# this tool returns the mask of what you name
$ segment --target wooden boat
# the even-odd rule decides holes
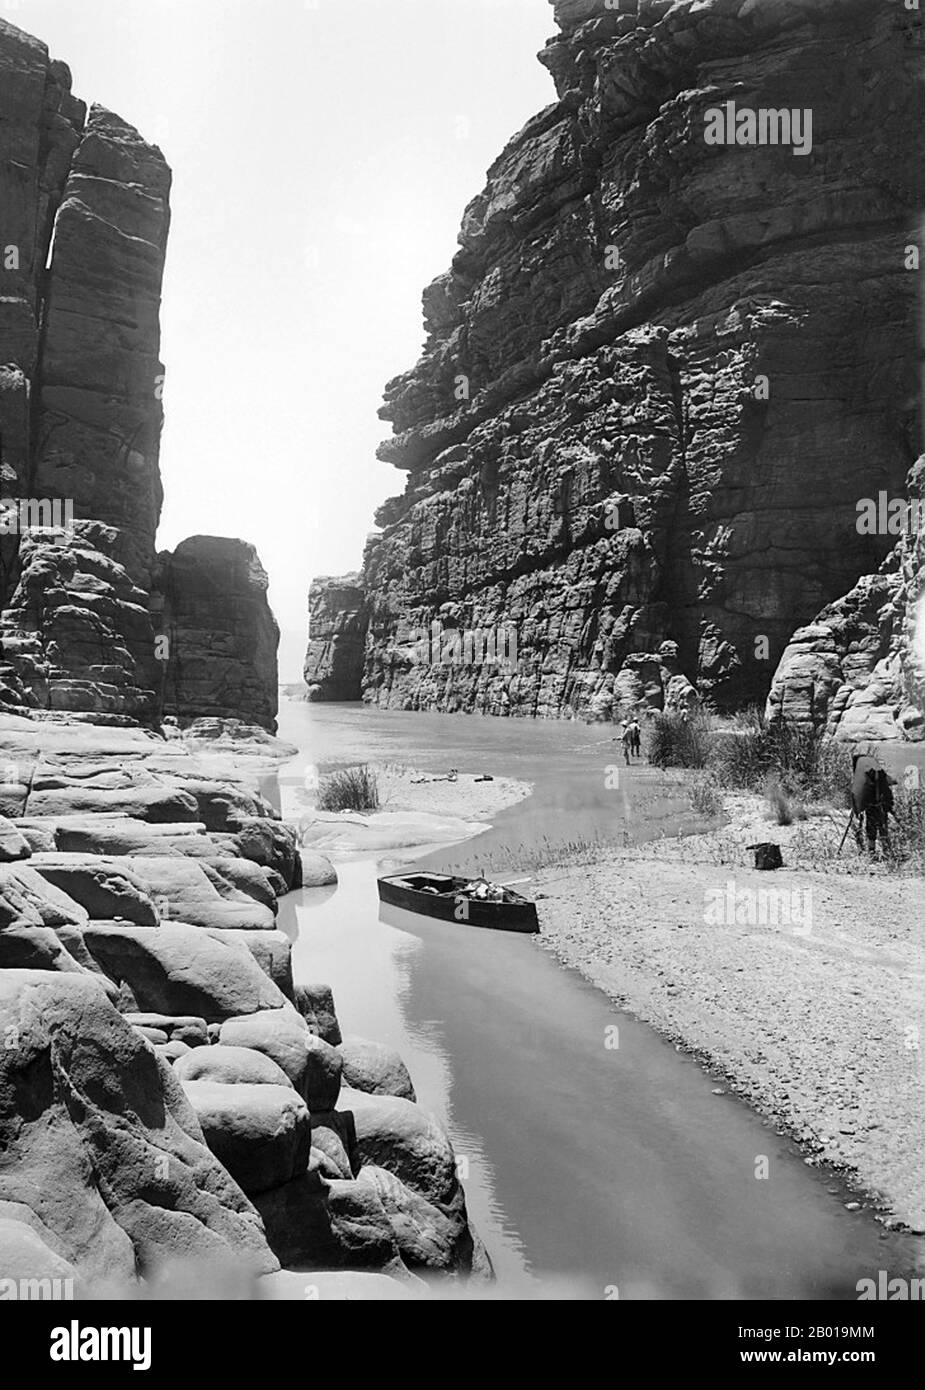
[[[534,903],[509,888],[503,888],[500,901],[480,898],[467,891],[467,885],[485,880],[471,880],[451,875],[428,872],[384,876],[378,879],[379,898],[383,902],[417,913],[448,921],[475,926],[527,933],[540,932]]]

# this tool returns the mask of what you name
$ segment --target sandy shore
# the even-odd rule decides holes
[[[413,852],[416,857],[436,848],[471,838],[488,828],[498,812],[529,795],[530,784],[510,778],[478,779],[476,775],[459,772],[455,781],[401,765],[370,765],[376,773],[381,808],[375,812],[323,812],[314,807],[315,790],[306,791],[307,808],[295,817],[291,812],[288,817],[297,821],[303,846],[327,853],[362,853],[388,850]]]
[[[858,854],[851,839],[837,858],[845,817],[820,811],[787,827],[769,823],[766,803],[757,796],[726,795],[727,823],[700,835],[671,836],[631,849],[605,851],[592,844],[577,862],[541,870],[532,877],[542,924],[540,944],[609,995],[616,1003],[698,1057],[717,1076],[717,1085],[738,1093],[802,1144],[808,1163],[830,1163],[865,1197],[880,1205],[886,1223],[925,1232],[925,971],[925,911],[915,914],[925,882],[909,877],[896,878]],[[427,847],[467,839],[531,791],[528,785],[505,777],[482,783],[461,772],[454,783],[403,766],[377,766],[382,809],[372,814],[307,812],[302,821],[307,845],[340,852]],[[755,871],[748,846],[763,839],[780,843],[786,867],[772,874]],[[634,804],[643,821],[650,771],[643,769]]]
[[[809,1162],[829,1161],[866,1193],[881,1199],[889,1222],[925,1232],[925,941],[922,880],[870,874],[849,850],[843,867],[803,868],[799,863],[831,861],[843,827],[819,818],[790,827],[769,826],[758,798],[727,798],[733,823],[716,833],[660,842],[607,856],[609,860],[548,869],[536,876],[544,946],[627,1009],[701,1058],[721,1080],[802,1142]],[[786,867],[773,873],[756,872],[745,846],[759,838],[782,844]]]

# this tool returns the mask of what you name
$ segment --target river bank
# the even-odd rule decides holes
[[[922,1023],[925,998],[925,939],[910,907],[925,887],[921,880],[889,877],[884,866],[857,855],[852,842],[836,864],[834,857],[843,826],[823,812],[788,826],[768,825],[766,803],[753,795],[725,796],[728,822],[699,835],[665,836],[633,849],[589,848],[584,862],[535,871],[530,886],[540,897],[541,945],[631,1013],[698,1058],[728,1087],[798,1140],[810,1164],[829,1163],[879,1206],[886,1222],[925,1232],[925,1174],[919,1158],[925,1126]],[[473,778],[462,775],[456,784],[391,766],[388,776],[402,810],[420,819],[420,844],[428,842],[427,817],[438,807],[446,828],[476,831],[461,818],[473,812]],[[770,875],[754,870],[748,846],[768,836],[781,845],[789,868]],[[479,806],[480,815],[495,814],[527,794],[527,785],[501,781],[479,785],[495,789],[496,804]],[[637,765],[623,781],[636,800],[663,775]],[[461,868],[473,847],[454,845]],[[358,848],[362,839],[339,845]]]
[[[612,730],[600,727],[376,711],[362,706],[282,705],[281,732],[301,753],[280,775],[282,801],[300,805],[303,758],[325,771],[358,763],[399,764],[442,777],[449,766],[531,785],[531,795],[494,813],[489,829],[418,858],[415,851],[336,851],[338,887],[291,894],[281,902],[281,926],[292,938],[295,977],[314,970],[332,982],[344,1028],[365,1027],[406,1058],[421,1103],[445,1125],[463,1167],[467,1204],[496,1267],[499,1297],[600,1298],[615,1285],[623,1298],[856,1298],[858,1279],[915,1268],[917,1239],[879,1225],[868,1202],[850,1210],[856,1195],[833,1167],[806,1165],[807,1151],[666,1036],[618,1008],[605,991],[530,938],[472,930],[379,906],[376,874],[412,864],[501,878],[531,876],[523,892],[545,891],[534,877],[582,849],[601,865],[617,864],[624,845],[637,854],[667,854],[706,824],[691,811],[684,775],[618,763]],[[452,785],[440,784],[443,812],[452,813]],[[770,1180],[760,1182],[755,1161],[764,1156]]]
[[[769,826],[755,797],[726,798],[732,822],[705,834],[663,841],[541,871],[536,877],[544,947],[626,1009],[703,1061],[723,1089],[732,1090],[801,1144],[807,1164],[829,1164],[875,1202],[885,1223],[925,1232],[925,1172],[920,1161],[925,1124],[922,1027],[925,1004],[925,945],[919,904],[925,884],[921,879],[886,877],[882,867],[856,862],[852,845],[837,868],[832,857],[842,829],[819,818],[811,825]],[[755,870],[746,846],[761,838],[781,843],[787,867],[771,874]],[[825,854],[836,872],[801,866],[820,863]]]

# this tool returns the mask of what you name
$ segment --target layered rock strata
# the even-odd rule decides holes
[[[309,643],[304,668],[304,677],[310,700],[350,700],[358,698],[363,674],[368,615],[359,574],[351,574],[341,578],[323,577],[314,580],[309,591]]]
[[[237,718],[274,730],[278,701],[276,656],[280,632],[267,600],[268,579],[252,545],[242,541],[199,536],[183,541],[172,554],[164,556],[160,582],[163,598],[159,627],[169,640],[162,705],[163,713],[188,718],[221,717],[232,711]]]
[[[295,751],[275,739],[277,631],[260,562],[245,542],[196,535],[169,554],[154,553],[161,496],[158,462],[161,409],[158,315],[171,179],[162,155],[119,117],[71,97],[69,72],[39,42],[0,22],[0,672],[0,960],[0,1294],[47,1278],[64,1298],[151,1293],[165,1279],[170,1295],[230,1297],[385,1297],[419,1289],[416,1271],[462,1276],[490,1270],[470,1227],[451,1145],[440,1127],[419,1106],[402,1060],[359,1038],[344,1046],[329,986],[293,978],[290,938],[277,929],[278,899],[303,881],[297,836],[259,792],[257,784]],[[312,882],[337,882],[332,865],[317,853],[306,860]]]
[[[824,608],[813,620],[794,634],[775,673],[767,706],[767,715],[854,741],[885,739],[922,740],[925,736],[925,491],[925,459],[920,459],[910,475],[907,489],[911,502],[907,524],[878,573],[863,576],[846,595]]]
[[[39,41],[0,20],[0,663],[0,702],[18,712],[72,712],[111,723],[154,722],[167,713],[248,718],[268,729],[275,729],[277,632],[266,602],[266,579],[252,550],[241,542],[194,537],[170,556],[154,554],[162,498],[159,455],[165,373],[160,360],[159,306],[169,223],[170,172],[162,154],[119,116],[96,105],[89,109],[71,94],[71,73]],[[165,646],[162,616],[166,605],[175,641]]]
[[[917,277],[911,268],[925,181],[919,129],[923,117],[922,16],[888,0],[636,0],[612,8],[594,0],[560,0],[554,8],[561,31],[539,55],[556,83],[557,99],[518,132],[490,169],[486,189],[466,208],[453,265],[424,292],[426,346],[418,366],[388,384],[383,412],[396,431],[379,454],[407,474],[406,490],[378,512],[383,535],[364,561],[362,586],[369,615],[363,677],[354,694],[385,706],[543,715],[621,705],[623,672],[675,641],[681,672],[720,708],[762,699],[794,629],[882,563],[893,541],[856,530],[856,502],[881,486],[899,495],[918,448]],[[516,661],[420,661],[414,654],[435,623],[442,631],[516,636]],[[776,144],[707,143],[706,131],[734,113],[782,113],[791,126],[775,125]],[[322,633],[312,677],[322,695],[334,669]]]

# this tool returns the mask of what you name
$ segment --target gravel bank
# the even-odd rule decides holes
[[[696,840],[610,855],[607,861],[548,869],[536,877],[544,946],[630,1011],[702,1058],[735,1090],[802,1140],[810,1161],[826,1160],[848,1171],[862,1188],[883,1198],[894,1221],[925,1232],[925,1061],[925,942],[922,880],[855,877],[786,868],[770,875],[736,864],[692,861]],[[768,898],[762,924],[759,891],[772,889],[801,910],[799,920],[774,925]],[[714,837],[696,837],[706,852]]]

